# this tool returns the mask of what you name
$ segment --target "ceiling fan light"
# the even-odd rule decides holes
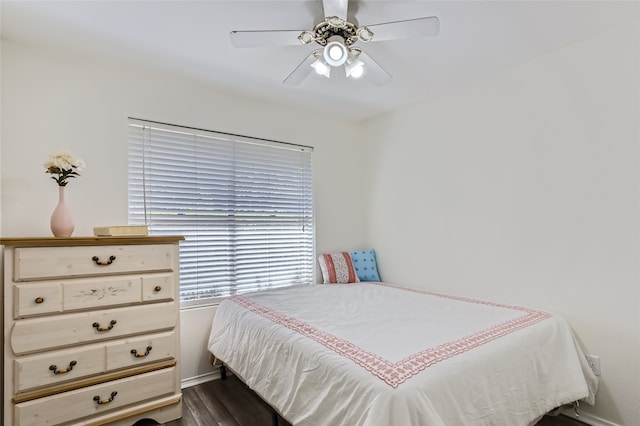
[[[337,61],[341,60],[343,57],[343,49],[336,43],[331,46],[327,49],[328,53],[329,56],[332,60]]]
[[[358,59],[348,62],[345,66],[345,72],[347,77],[352,78],[359,78],[363,75],[364,71],[364,63]]]
[[[328,78],[330,78],[331,72],[331,67],[329,66],[319,59],[317,59],[313,64],[312,62],[311,67],[315,70],[317,74],[323,75]]]
[[[339,36],[333,36],[329,38],[329,41],[323,50],[323,56],[327,64],[334,67],[342,66],[346,62],[348,58],[349,51],[347,47],[344,42],[343,38]]]

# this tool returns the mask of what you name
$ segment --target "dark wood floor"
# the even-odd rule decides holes
[[[230,375],[226,380],[216,380],[191,387],[183,389],[183,418],[167,423],[166,426],[270,426],[272,422],[272,409],[253,392],[234,376]],[[585,424],[571,418],[562,415],[553,417],[546,416],[537,426],[584,426]],[[279,426],[291,426],[287,422],[279,417]]]
[[[229,375],[226,380],[215,380],[191,387],[183,389],[183,415],[182,419],[167,423],[165,426],[271,426],[273,410],[245,385],[233,375]],[[285,426],[290,425],[279,417],[279,426]]]

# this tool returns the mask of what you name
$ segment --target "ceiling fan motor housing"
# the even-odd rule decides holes
[[[315,41],[322,46],[326,46],[331,38],[334,36],[339,36],[343,39],[345,46],[350,46],[359,40],[357,25],[354,24],[336,17],[327,17],[325,20],[316,25],[312,31],[313,37],[313,41]]]

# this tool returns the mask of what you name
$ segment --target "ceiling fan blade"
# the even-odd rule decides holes
[[[302,45],[298,38],[302,31],[303,30],[256,30],[254,31],[231,31],[230,36],[231,42],[234,47],[244,48],[249,47],[264,47],[275,46],[298,45]]]
[[[346,21],[347,20],[348,0],[323,0],[324,17],[331,17],[335,16],[340,18]]]
[[[374,33],[372,41],[378,41],[413,38],[429,36],[434,36],[438,34],[440,26],[438,18],[434,17],[428,17],[377,24],[366,26]]]
[[[310,65],[315,62],[316,58],[312,52],[295,68],[283,82],[283,84],[290,85],[298,85],[310,74],[313,69]]]
[[[359,56],[359,59],[364,63],[365,77],[371,80],[375,85],[380,86],[384,85],[388,83],[392,80],[392,76],[370,56],[366,52],[362,51]]]

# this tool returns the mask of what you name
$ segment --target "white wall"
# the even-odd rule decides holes
[[[330,118],[320,114],[231,95],[198,82],[150,70],[138,69],[131,65],[101,62],[98,58],[89,58],[61,51],[24,46],[2,40],[2,82],[0,158],[0,233],[3,237],[50,236],[49,218],[57,202],[57,187],[42,166],[50,152],[64,149],[85,160],[87,166],[82,176],[68,183],[67,193],[76,223],[75,236],[92,235],[93,226],[127,224],[127,117],[134,117],[314,146],[314,187],[317,209],[317,250],[322,251],[362,244],[365,240],[364,206],[359,173],[353,173],[352,165],[358,161],[357,144],[348,143],[357,136],[358,128],[345,120],[332,116],[332,125],[342,139],[331,139],[316,131],[321,120]],[[182,312],[182,378],[193,378],[211,371],[206,354],[206,340],[214,308],[186,310]],[[350,182],[347,188],[341,182]]]
[[[596,406],[582,409],[592,417],[623,425],[640,425],[640,204],[640,24],[635,23],[567,47],[434,100],[368,121],[365,132],[371,169],[368,205],[370,245],[376,247],[382,279],[447,292],[538,307],[562,314],[568,319],[589,353],[601,356],[602,375]]]

